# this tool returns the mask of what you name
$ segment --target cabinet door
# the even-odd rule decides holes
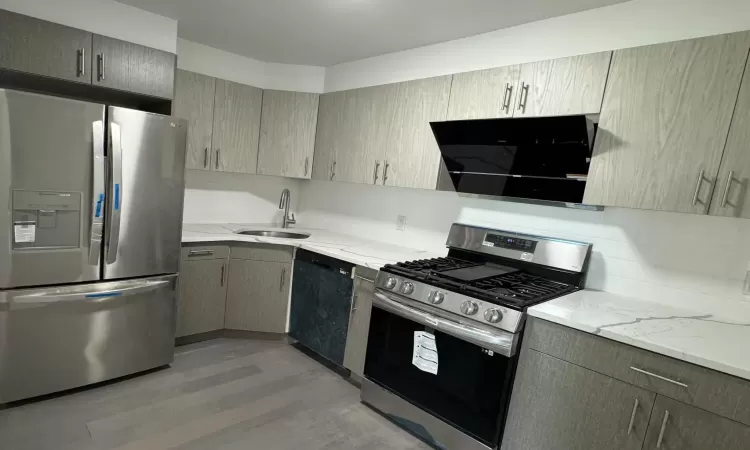
[[[374,293],[374,282],[356,275],[354,282],[354,292],[353,296],[344,357],[344,366],[360,377],[363,376],[368,338],[370,318],[372,307],[372,297]]]
[[[447,120],[463,120],[512,117],[516,103],[517,87],[520,70],[520,66],[511,66],[463,73],[453,75]]]
[[[390,125],[389,137],[384,147],[386,151],[386,163],[383,174],[383,184],[391,186],[432,189],[436,188],[441,159],[441,155],[429,123],[435,121],[444,121],[446,117],[450,92],[451,76],[445,76],[399,83],[393,86],[397,89],[394,96],[388,99],[389,103]],[[386,118],[380,120],[385,123]]]
[[[126,91],[130,91],[130,59],[131,49],[134,44],[128,42],[99,35],[94,35],[91,59],[92,74],[92,83],[96,85]]]
[[[645,438],[655,394],[628,384],[530,349],[525,349],[521,355],[510,407],[505,429],[502,448],[517,450],[577,450],[582,449],[641,450]]]
[[[710,449],[733,450],[747,450],[750,445],[750,427],[741,424],[708,412],[659,395],[654,406],[645,442],[644,449],[675,450],[703,450]]]
[[[130,64],[130,91],[157,97],[170,99],[174,98],[174,82],[176,63],[176,55],[171,53],[131,43]]]
[[[291,271],[291,265],[287,264],[271,262],[232,259],[230,263],[226,310],[225,328],[229,329],[262,332],[279,333],[285,333],[287,317]]]
[[[227,260],[221,259],[207,260],[183,261],[181,266],[179,291],[177,335],[178,337],[222,329],[224,328],[224,320],[226,296]]]
[[[312,172],[312,179],[328,181],[333,180],[333,164],[337,148],[342,145],[343,138],[341,134],[345,131],[341,127],[345,119],[347,112],[351,112],[351,107],[347,107],[348,103],[348,91],[344,91],[320,95],[319,106]]]
[[[187,144],[186,167],[192,169],[209,170],[211,166],[211,143],[215,87],[215,78],[178,69],[176,79],[176,91],[173,106],[173,115],[189,120]]]
[[[249,173],[256,174],[260,122],[262,101],[262,90],[258,88],[224,80],[216,79],[216,86],[212,142],[213,148],[212,170],[227,172]]]
[[[750,44],[750,33],[737,33],[616,51],[612,63],[583,203],[600,205],[705,214],[715,181]]]
[[[91,51],[92,41],[91,33],[0,9],[0,68],[29,73],[83,83],[90,84],[92,79],[89,56]]]
[[[264,90],[263,94],[258,158],[258,174],[310,179],[312,167],[318,112],[319,95],[310,93]]]
[[[515,117],[528,117],[551,116],[600,113],[612,52],[598,53],[531,63],[522,65],[514,114]]]
[[[728,138],[722,159],[716,186],[710,210],[710,215],[750,218],[750,196],[748,196],[748,185],[750,181],[750,61],[748,61],[738,100],[734,112]]]

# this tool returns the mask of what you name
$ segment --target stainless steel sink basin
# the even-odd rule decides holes
[[[235,232],[235,234],[252,236],[271,237],[276,238],[299,239],[305,239],[311,236],[309,233],[286,232],[284,231],[258,230],[243,230]]]

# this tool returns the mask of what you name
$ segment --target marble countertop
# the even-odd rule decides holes
[[[600,291],[584,290],[529,308],[529,315],[691,363],[750,380],[750,354],[747,349],[750,338],[750,320],[734,319],[714,315],[709,312],[678,308]]]
[[[404,261],[445,256],[415,249],[411,249],[364,239],[320,229],[295,228],[285,229],[267,225],[225,224],[183,224],[182,243],[203,242],[242,242],[275,244],[298,247],[355,264],[379,270],[383,265]],[[239,230],[271,230],[309,233],[311,237],[304,239],[290,239],[239,235],[233,233]]]

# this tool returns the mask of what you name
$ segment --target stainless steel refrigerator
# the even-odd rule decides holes
[[[180,250],[187,123],[181,119],[117,107],[0,89],[0,204],[7,212],[0,222],[0,404],[90,384],[169,364],[173,360],[176,300],[175,296]]]

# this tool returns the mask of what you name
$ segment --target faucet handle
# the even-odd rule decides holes
[[[291,213],[291,218],[289,218],[287,219],[287,223],[292,224],[296,224],[296,221],[294,213]]]

